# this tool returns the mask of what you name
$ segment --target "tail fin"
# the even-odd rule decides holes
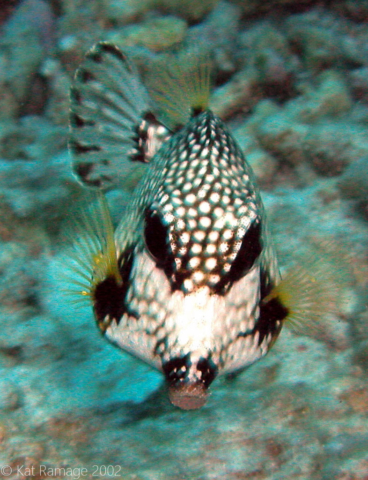
[[[127,188],[134,187],[145,169],[144,163],[149,160],[169,133],[155,118],[150,112],[150,100],[147,92],[140,80],[137,72],[133,65],[129,63],[126,57],[116,46],[101,41],[87,53],[84,61],[76,72],[73,86],[71,90],[70,135],[69,147],[72,155],[74,172],[83,183],[93,187],[110,188],[118,183]]]

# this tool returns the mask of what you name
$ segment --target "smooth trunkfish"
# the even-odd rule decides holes
[[[286,324],[300,330],[313,328],[326,313],[334,309],[340,286],[331,262],[321,262],[318,256],[309,259],[307,266],[296,267],[281,280],[274,251],[269,236],[263,204],[250,166],[224,123],[209,109],[210,85],[210,59],[194,53],[166,57],[156,68],[147,87],[142,83],[135,67],[116,46],[101,41],[89,51],[76,73],[71,91],[70,138],[69,144],[75,176],[93,192],[75,217],[71,261],[70,293],[91,303],[99,329],[110,342],[163,372],[167,382],[171,403],[183,409],[197,409],[206,403],[209,387],[217,376],[240,371],[265,356]],[[137,183],[128,207],[115,232],[103,191],[119,187],[128,183]]]

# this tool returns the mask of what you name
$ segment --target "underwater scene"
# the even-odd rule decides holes
[[[6,0],[0,4],[0,479],[18,480],[66,479],[111,480],[368,480],[368,0]]]

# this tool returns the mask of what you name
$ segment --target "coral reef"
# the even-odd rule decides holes
[[[302,9],[307,7],[313,5],[313,3],[319,3],[315,0],[268,0],[264,1],[258,0],[231,0],[235,3],[241,7],[244,15],[249,16],[258,16],[275,9],[281,10],[286,9],[286,10],[291,9]]]
[[[253,479],[364,480],[368,478],[367,446],[368,438],[368,335],[367,330],[368,256],[368,9],[366,0],[313,1],[279,0],[75,0],[12,0],[0,7],[0,466],[10,480],[57,478],[119,478],[133,480]],[[341,257],[351,270],[351,281],[342,299],[339,316],[328,319],[317,335],[303,336],[285,331],[267,358],[237,376],[219,379],[205,408],[190,413],[177,410],[168,403],[160,375],[136,360],[116,350],[101,339],[88,308],[77,308],[61,293],[68,251],[63,227],[76,200],[83,194],[72,174],[67,150],[69,90],[74,72],[86,51],[98,40],[111,40],[128,51],[145,77],[167,52],[182,47],[208,53],[212,59],[214,89],[210,101],[211,108],[227,122],[258,178],[283,274],[297,259],[308,264],[311,243],[328,238],[337,242],[337,263]],[[114,222],[118,223],[131,193],[126,190],[108,192]],[[55,468],[75,469],[70,475]],[[47,475],[40,473],[43,466],[50,469]],[[35,473],[26,475],[26,467]]]
[[[351,163],[338,180],[338,186],[344,198],[351,199],[362,213],[368,218],[368,156],[363,156],[363,157]]]
[[[128,26],[107,36],[107,40],[111,41],[123,49],[127,47],[136,46],[143,46],[154,51],[159,51],[167,49],[181,43],[184,39],[187,28],[186,22],[182,19],[172,16],[161,17],[148,20],[139,24]]]

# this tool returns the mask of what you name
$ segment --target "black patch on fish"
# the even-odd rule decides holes
[[[97,285],[93,293],[94,307],[97,322],[102,330],[105,331],[104,320],[108,314],[111,320],[113,319],[119,321],[125,310],[122,299],[124,298],[124,289],[123,285],[119,285],[116,281],[115,277],[112,276],[107,278]]]
[[[126,299],[126,295],[130,281],[131,271],[133,266],[134,258],[134,252],[132,248],[131,248],[124,251],[120,256],[118,261],[119,269],[122,280],[122,284],[126,286],[124,292],[124,303]],[[126,303],[125,306],[125,311],[136,318],[139,318],[138,314],[131,309]],[[118,321],[119,324],[120,317]]]
[[[155,132],[162,124],[160,123],[152,112],[148,112],[143,115],[142,120],[134,129],[134,134],[132,138],[136,145],[130,157],[132,161],[139,161],[143,163],[148,163],[152,154],[151,149],[152,151],[152,142],[155,142]]]
[[[102,41],[99,45],[102,51],[107,52],[115,56],[120,59],[120,60],[125,61],[125,57],[119,49],[115,46],[111,44],[103,42]]]
[[[156,118],[151,112],[147,112],[143,117],[141,123],[135,127],[135,133],[133,139],[136,144],[136,149],[135,153],[131,157],[132,161],[138,161],[146,163],[145,147],[148,140],[148,129],[151,124],[157,125],[158,123]]]
[[[269,295],[273,288],[273,284],[270,277],[269,273],[263,268],[261,268],[260,275],[260,298],[263,299],[267,296]]]
[[[92,171],[93,169],[93,164],[89,163],[81,163],[79,164],[74,166],[74,170],[77,175],[81,178],[87,178]]]
[[[233,283],[239,280],[247,274],[253,266],[262,251],[262,242],[261,238],[262,232],[262,227],[260,221],[255,221],[250,226],[244,236],[240,247],[228,273],[224,275],[218,284],[214,288],[216,293],[221,294],[225,294]]]
[[[69,145],[69,146],[73,153],[80,155],[92,152],[96,152],[101,151],[101,147],[100,147],[96,145],[84,145],[75,140],[70,140]]]
[[[138,317],[137,313],[132,311],[127,305],[126,298],[133,261],[133,254],[131,250],[124,253],[123,256],[124,260],[119,259],[120,273],[122,280],[121,284],[117,282],[116,278],[113,275],[108,277],[97,285],[96,286],[93,293],[94,309],[98,325],[100,326],[101,330],[105,331],[108,325],[104,325],[104,320],[107,315],[109,315],[110,319],[115,319],[118,325],[123,314],[126,313],[134,317]]]
[[[190,354],[181,357],[177,357],[168,361],[163,363],[162,368],[167,380],[170,385],[175,385],[179,383],[184,382],[188,374],[191,365]]]
[[[197,106],[193,105],[192,110],[192,117],[197,117],[206,110],[201,106]]]
[[[76,78],[83,83],[86,83],[95,79],[94,75],[89,71],[83,68],[79,68],[76,73]]]
[[[163,350],[164,352],[167,350],[168,346],[168,340],[166,336],[157,341],[157,342],[154,348],[154,351],[155,355],[159,355],[162,353],[160,353],[162,349],[161,348],[162,344],[164,346]],[[157,330],[153,332],[153,335],[156,335],[158,330],[158,329],[162,327],[160,324]]]
[[[262,251],[261,233],[262,233],[261,223],[258,221],[252,223],[243,237],[241,245],[236,257],[231,266],[229,273],[230,280],[233,282],[238,280],[248,273],[253,266]]]
[[[93,180],[89,177],[92,174],[96,164],[86,162],[86,163],[75,164],[73,167],[76,175],[82,180],[88,182],[89,186],[99,187],[103,187],[104,182],[111,182],[111,177],[104,175],[99,176],[98,179]],[[100,163],[104,165],[108,165],[110,161],[106,160],[101,160]]]
[[[178,238],[180,235],[174,231],[169,232],[169,228],[165,223],[161,215],[156,211],[151,209],[147,209],[145,215],[145,222],[144,235],[146,248],[156,263],[157,267],[163,270],[170,283],[172,291],[181,290],[184,281],[192,275],[192,269],[187,266],[190,258],[188,253],[181,258],[183,266],[178,269],[175,263],[175,256],[172,247],[177,248],[179,243]],[[186,245],[190,248],[191,244]]]
[[[79,128],[81,128],[87,126],[95,126],[95,122],[92,120],[87,120],[82,117],[79,115],[73,112],[72,112],[70,116],[70,119],[72,126]]]
[[[119,61],[126,63],[127,58],[116,46],[106,42],[99,42],[86,54],[86,58],[87,58],[98,64],[103,63],[105,54],[109,54],[119,59]]]
[[[188,378],[189,373],[195,366],[197,379],[195,381],[201,383],[207,388],[213,381],[218,373],[218,369],[211,359],[201,357],[196,366],[192,364],[190,353],[187,354],[187,355],[175,358],[163,363],[163,371],[170,386],[175,386],[192,381],[194,380]]]
[[[170,279],[174,270],[174,257],[171,249],[168,228],[165,224],[160,214],[156,210],[148,208],[145,213],[145,220],[144,235],[146,247],[149,252],[156,262],[158,268],[160,268],[164,270],[168,278]]]
[[[203,107],[199,106],[194,106],[192,107],[192,111],[191,113],[192,117],[195,117],[199,115],[204,111]]]
[[[273,286],[269,281],[268,275],[265,272],[261,271],[261,291],[260,312],[259,318],[255,328],[260,332],[259,343],[262,343],[264,337],[270,333],[274,336],[278,335],[282,326],[282,321],[286,318],[289,313],[289,311],[281,302],[278,297],[273,298],[266,302],[263,301],[272,290]]]
[[[211,384],[217,375],[218,371],[218,369],[211,359],[208,359],[201,357],[199,361],[198,360],[197,368],[201,373],[201,380],[207,388],[210,384]]]
[[[100,48],[100,44],[97,44],[95,48],[94,48],[86,54],[86,58],[87,58],[98,64],[102,63],[103,58],[102,53]]]
[[[261,303],[260,310],[260,319],[258,325],[264,323],[274,323],[277,321],[281,321],[285,319],[289,313],[289,311],[281,302],[278,297],[276,297],[264,303]]]
[[[104,42],[99,42],[96,47],[98,47],[101,51],[102,52],[108,53],[118,58],[121,62],[126,62],[126,58],[124,54],[114,45]]]
[[[80,93],[78,89],[72,86],[70,90],[70,92],[71,100],[78,104],[81,104],[82,102],[81,94]]]
[[[261,268],[260,284],[261,300],[259,306],[260,308],[260,312],[258,320],[254,329],[238,333],[237,338],[244,338],[250,335],[254,336],[257,331],[259,332],[259,337],[258,346],[262,343],[264,337],[271,333],[272,337],[276,338],[280,332],[282,325],[282,321],[285,319],[289,312],[287,308],[283,306],[279,299],[276,297],[265,303],[263,301],[272,290],[273,286],[270,281],[268,273]]]

